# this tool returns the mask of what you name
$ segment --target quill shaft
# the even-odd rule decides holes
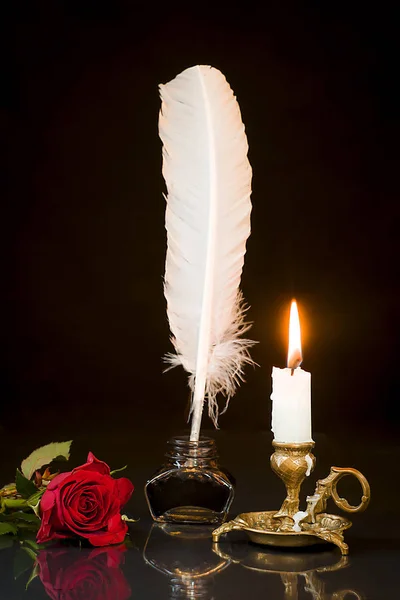
[[[213,286],[216,237],[217,209],[217,187],[216,183],[217,177],[215,155],[215,144],[211,111],[206,87],[198,65],[197,68],[198,74],[201,84],[202,95],[204,102],[207,127],[207,137],[209,141],[209,196],[210,200],[209,219],[205,276],[199,335],[197,361],[193,397],[193,413],[190,438],[191,441],[198,441],[199,437],[205,392],[208,365],[212,311],[214,284]]]

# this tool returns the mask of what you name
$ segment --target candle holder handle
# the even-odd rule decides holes
[[[315,515],[325,511],[328,500],[331,496],[337,506],[346,512],[353,513],[364,511],[368,506],[370,499],[370,487],[368,481],[361,472],[353,468],[349,468],[331,467],[329,475],[325,478],[317,481],[316,487],[313,496],[307,496],[307,511],[311,517],[311,521],[315,523]],[[360,503],[356,506],[351,505],[345,498],[340,497],[337,491],[337,486],[340,480],[346,476],[353,476],[360,482],[362,489],[362,495]]]

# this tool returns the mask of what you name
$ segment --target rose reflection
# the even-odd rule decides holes
[[[131,589],[121,569],[124,559],[125,545],[115,547],[102,547],[91,550],[87,549],[65,548],[52,548],[41,551],[36,559],[39,567],[39,576],[49,597],[55,600],[126,600],[131,597]]]

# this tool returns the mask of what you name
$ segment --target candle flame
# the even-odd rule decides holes
[[[290,311],[289,328],[289,338],[288,355],[287,366],[293,370],[302,363],[301,335],[300,322],[296,300],[292,300]]]

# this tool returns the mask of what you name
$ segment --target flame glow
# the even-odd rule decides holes
[[[288,355],[287,366],[290,368],[296,368],[301,364],[302,360],[301,335],[300,323],[298,311],[297,304],[294,299],[291,304],[290,312],[289,327],[289,338]]]

